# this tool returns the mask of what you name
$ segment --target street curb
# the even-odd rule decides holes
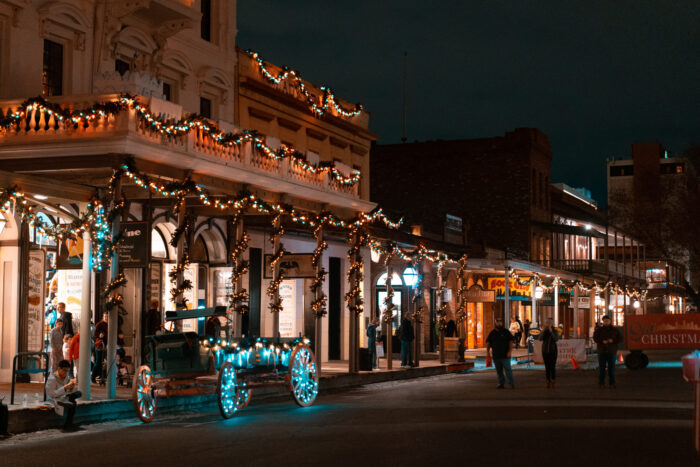
[[[354,374],[343,374],[324,376],[319,379],[319,393],[330,393],[362,385],[419,378],[471,370],[474,362],[461,363],[387,371],[365,372]],[[79,401],[74,421],[79,424],[89,424],[121,419],[136,418],[132,400],[119,400]],[[24,433],[62,427],[63,417],[56,415],[52,408],[48,410],[32,407],[12,410],[9,413],[9,421],[8,432],[13,433]],[[211,411],[218,411],[216,395],[212,395],[176,396],[158,399],[156,416],[190,410],[198,410],[207,409]],[[252,402],[292,399],[289,392],[285,386],[269,386],[255,389],[252,396]]]

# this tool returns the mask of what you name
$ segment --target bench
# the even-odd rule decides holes
[[[11,397],[11,404],[14,404],[15,386],[17,375],[31,374],[44,373],[44,401],[46,401],[46,391],[45,387],[49,374],[49,357],[47,352],[22,352],[15,354],[13,360],[12,376]],[[26,358],[25,368],[17,368],[18,359],[22,358]],[[45,360],[45,364],[43,368],[40,366],[35,366],[38,359],[40,364],[41,361],[42,356]],[[34,362],[31,366],[28,362]]]

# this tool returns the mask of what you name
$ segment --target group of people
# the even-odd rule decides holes
[[[400,353],[401,355],[401,368],[409,368],[414,366],[412,347],[412,342],[415,338],[415,335],[412,322],[407,316],[404,316],[397,330],[397,334],[401,343]],[[376,348],[378,339],[380,334],[379,319],[375,316],[370,322],[366,331],[368,339],[368,347],[370,355],[370,360],[372,365],[372,369],[378,369],[377,353]]]
[[[510,332],[513,337],[513,341],[516,349],[520,348],[521,343],[525,346],[528,338],[531,325],[531,322],[526,318],[524,322],[520,320],[519,316],[516,316],[514,321],[510,324]]]
[[[505,388],[506,380],[511,388],[515,388],[511,365],[511,357],[513,348],[520,341],[519,337],[504,327],[503,318],[495,318],[495,327],[486,338],[486,347],[487,355],[492,361],[496,370],[498,382],[497,390]],[[610,389],[616,387],[615,372],[616,358],[621,335],[618,329],[612,326],[611,318],[607,315],[602,317],[602,325],[596,327],[593,338],[597,346],[599,368],[598,381],[600,387],[605,388],[606,372]],[[556,380],[556,365],[558,354],[557,341],[559,337],[555,329],[552,318],[547,318],[538,338],[542,343],[542,355],[545,367],[546,388],[555,388]],[[519,329],[524,326],[517,317],[510,329]],[[529,330],[529,321],[525,320]]]

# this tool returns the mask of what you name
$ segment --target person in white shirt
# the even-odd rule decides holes
[[[67,360],[61,360],[58,364],[57,370],[51,374],[46,384],[47,402],[52,405],[58,415],[63,415],[65,410],[66,416],[66,420],[64,426],[64,431],[75,431],[81,428],[73,424],[73,420],[76,408],[76,400],[83,395],[77,388],[76,380],[70,378],[69,372],[70,364]]]

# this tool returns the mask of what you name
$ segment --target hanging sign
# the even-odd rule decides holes
[[[284,254],[280,261],[280,268],[284,275],[285,278],[315,278],[315,269],[312,263],[313,254]],[[264,278],[272,278],[272,270],[271,263],[273,255],[269,254],[265,254],[265,261]]]
[[[78,238],[63,238],[58,244],[58,254],[56,264],[57,269],[82,269],[83,241],[79,236]]]
[[[279,290],[280,298],[282,302],[282,309],[279,313],[279,332],[281,337],[294,337],[296,333],[296,281],[292,280],[285,280],[281,282]]]
[[[581,309],[590,309],[590,296],[579,296],[578,299],[578,308]]]
[[[636,315],[627,314],[625,320],[628,347],[630,350],[637,349],[700,349],[700,314],[658,314]]]
[[[495,290],[485,290],[478,285],[473,285],[475,286],[470,287],[463,296],[466,302],[472,303],[477,302],[495,302],[496,292]]]
[[[43,347],[43,328],[45,288],[46,283],[44,278],[45,274],[45,254],[43,250],[30,250],[29,255],[27,307],[28,307],[28,321],[27,325],[28,351],[41,351]]]
[[[119,266],[123,268],[126,267],[145,267],[148,262],[148,254],[150,250],[147,240],[148,222],[125,222],[120,224],[120,228],[122,232],[121,241],[118,248],[119,260]]]

